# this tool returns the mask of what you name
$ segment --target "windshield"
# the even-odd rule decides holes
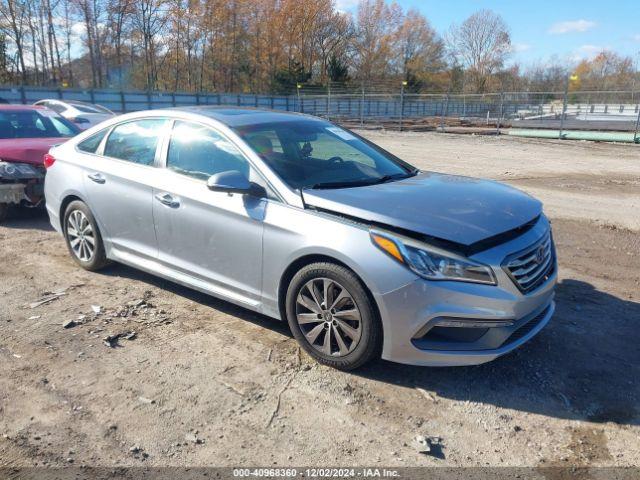
[[[290,122],[282,122],[235,127],[235,130],[254,150],[283,180],[293,188],[339,188],[361,186],[390,181],[413,175],[415,169],[350,132],[327,122],[312,120],[297,120]]]
[[[43,114],[38,111],[32,110],[17,110],[13,111],[0,111],[0,139],[41,138],[52,138],[71,137],[76,135],[79,131],[76,127],[67,120],[53,113]]]
[[[78,102],[67,102],[72,106],[81,112],[85,113],[104,114],[112,114],[112,112],[104,107],[99,105],[95,105]]]

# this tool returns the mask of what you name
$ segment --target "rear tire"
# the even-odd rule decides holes
[[[352,271],[338,264],[327,262],[320,262],[305,266],[293,277],[288,287],[286,299],[286,317],[293,335],[305,351],[320,363],[341,370],[353,370],[378,357],[381,351],[383,333],[381,323],[374,305],[363,284]]]
[[[67,207],[63,219],[63,229],[64,235],[69,252],[76,263],[86,270],[93,271],[99,270],[108,264],[101,235],[96,222],[88,206],[82,201],[77,200],[72,202]]]

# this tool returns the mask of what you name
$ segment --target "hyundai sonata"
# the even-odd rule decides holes
[[[298,114],[237,108],[192,107],[141,112],[116,117],[49,151],[45,185],[46,203],[51,223],[65,237],[71,257],[84,269],[97,270],[111,261],[123,263],[278,319],[284,319],[303,348],[319,362],[341,369],[353,369],[376,357],[414,365],[443,366],[481,364],[509,352],[535,336],[553,315],[556,260],[550,225],[538,201],[520,191],[492,181],[421,171],[354,133],[319,118]]]

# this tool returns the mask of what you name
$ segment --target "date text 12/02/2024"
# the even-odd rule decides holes
[[[401,476],[397,470],[381,468],[308,468],[303,469],[287,468],[235,468],[233,471],[233,477],[246,477],[293,478],[297,477],[316,478],[391,478]]]

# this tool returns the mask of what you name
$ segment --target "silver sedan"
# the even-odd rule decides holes
[[[438,366],[482,364],[510,351],[536,335],[553,316],[557,263],[550,225],[538,201],[520,191],[492,181],[420,171],[354,133],[317,117],[252,109],[195,107],[141,112],[113,118],[52,149],[46,157],[45,195],[50,222],[65,237],[71,257],[83,268],[96,271],[111,261],[123,263],[287,322],[302,347],[319,362],[341,369],[354,369],[377,357],[408,364]]]

